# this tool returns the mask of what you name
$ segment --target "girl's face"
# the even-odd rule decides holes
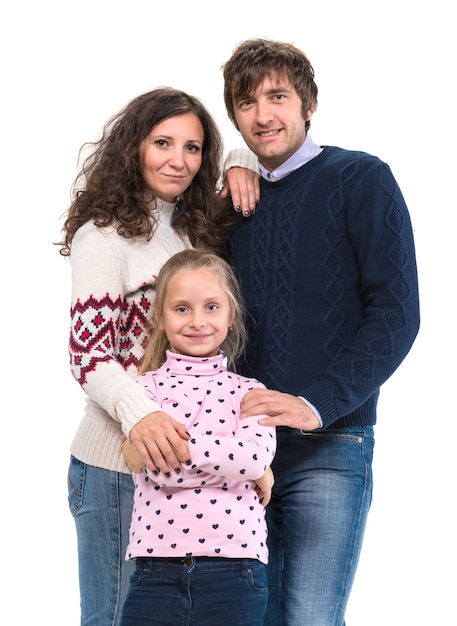
[[[190,356],[203,357],[208,357],[217,355],[232,323],[233,317],[228,297],[215,274],[208,270],[182,270],[170,279],[167,285],[162,314],[159,318],[159,328],[165,332],[173,352]]]
[[[150,133],[141,143],[139,147],[139,159],[141,172],[147,188],[152,192],[154,196],[168,202],[175,202],[177,196],[186,190],[201,167],[204,132],[200,121],[194,113],[188,112],[165,120],[153,128]]]

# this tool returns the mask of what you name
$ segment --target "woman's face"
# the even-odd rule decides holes
[[[200,121],[194,113],[189,112],[166,119],[153,128],[149,134],[141,143],[139,147],[139,159],[141,172],[147,188],[152,192],[154,196],[168,202],[175,202],[178,195],[186,190],[201,167],[204,132]]]

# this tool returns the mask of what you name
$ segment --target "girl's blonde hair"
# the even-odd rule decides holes
[[[235,370],[236,361],[244,350],[246,344],[245,307],[238,282],[230,265],[222,258],[210,252],[200,249],[188,249],[173,255],[162,267],[155,283],[155,296],[154,315],[152,323],[152,331],[139,373],[157,369],[166,361],[166,351],[171,348],[166,334],[157,327],[158,321],[162,316],[167,287],[171,278],[181,271],[204,269],[215,274],[228,298],[233,321],[226,338],[220,348],[226,357],[228,369]]]

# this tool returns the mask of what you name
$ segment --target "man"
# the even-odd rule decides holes
[[[272,468],[275,475],[274,495],[267,509],[270,548],[268,625],[307,626],[342,626],[359,556],[372,494],[372,459],[379,387],[392,375],[410,349],[419,328],[418,286],[412,227],[403,196],[388,166],[370,154],[314,144],[308,130],[318,102],[313,67],[302,51],[287,43],[256,39],[241,43],[224,66],[224,96],[228,115],[258,159],[261,176],[260,202],[250,218],[240,216],[230,240],[231,261],[238,274],[251,317],[248,349],[242,371],[261,380],[269,389],[251,391],[243,398],[243,415],[269,414],[261,423],[278,426],[278,448]]]

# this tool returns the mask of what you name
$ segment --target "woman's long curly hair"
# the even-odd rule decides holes
[[[69,256],[74,235],[82,225],[91,219],[99,228],[115,225],[119,234],[125,238],[152,237],[156,226],[151,210],[155,200],[145,185],[139,163],[139,146],[155,126],[167,119],[190,112],[194,113],[202,124],[204,135],[201,166],[188,189],[179,197],[172,221],[172,225],[178,233],[187,234],[193,247],[208,248],[221,255],[225,253],[225,234],[232,224],[232,213],[228,207],[228,201],[221,199],[217,192],[220,181],[223,147],[221,135],[211,115],[198,99],[182,91],[167,87],[161,87],[139,96],[126,105],[124,109],[106,122],[99,141],[84,144],[80,150],[92,147],[92,151],[84,160],[81,169],[72,186],[72,202],[66,216],[62,231],[65,237],[59,244],[61,256]]]

